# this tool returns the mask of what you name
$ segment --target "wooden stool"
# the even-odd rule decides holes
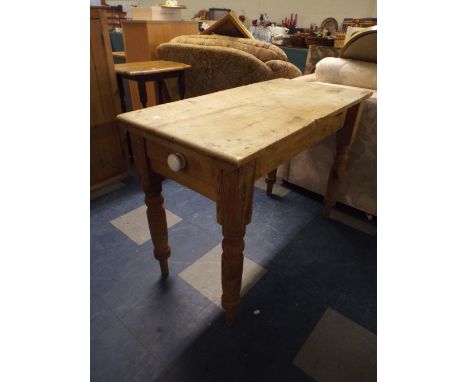
[[[137,81],[138,85],[140,101],[145,109],[147,104],[146,81],[153,81],[158,90],[159,103],[162,104],[162,80],[170,78],[178,78],[179,93],[182,100],[185,94],[185,70],[190,69],[192,66],[182,63],[160,60],[155,61],[149,61],[125,63],[115,65],[115,71],[117,75],[117,79],[123,113],[127,111],[124,99],[123,78],[130,80]]]

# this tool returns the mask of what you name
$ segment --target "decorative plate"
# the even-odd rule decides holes
[[[327,18],[321,23],[321,28],[330,31],[330,32],[332,36],[335,35],[338,30],[338,24],[337,20],[331,17]]]
[[[186,9],[186,6],[184,5],[178,5],[174,6],[162,4],[159,6],[163,8],[180,9]]]

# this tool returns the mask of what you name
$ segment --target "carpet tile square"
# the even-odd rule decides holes
[[[105,330],[91,340],[91,368],[90,372],[91,376],[90,380],[94,382],[106,382],[151,381],[158,376],[154,366],[155,361],[155,357],[148,352],[137,340],[120,321],[116,320],[109,323]]]
[[[222,289],[221,284],[221,267],[222,249],[221,244],[219,244],[179,274],[180,277],[198,291],[222,309],[221,302]],[[242,279],[241,297],[245,295],[266,272],[264,268],[257,264],[244,255],[244,261]]]
[[[294,364],[318,382],[373,382],[377,380],[376,352],[377,348],[376,335],[334,310],[328,308],[294,359]]]
[[[337,221],[369,235],[376,236],[377,232],[377,228],[376,225],[369,221],[361,219],[359,219],[351,214],[340,211],[334,208],[330,214],[330,219]]]
[[[112,220],[111,223],[114,226],[136,243],[140,245],[151,239],[150,231],[149,230],[146,212],[147,206],[143,205],[135,209]],[[166,218],[168,229],[182,220],[182,219],[170,211],[166,209]]]

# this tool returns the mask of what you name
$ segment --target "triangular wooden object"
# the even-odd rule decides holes
[[[235,13],[231,11],[217,21],[204,31],[200,34],[205,35],[214,34],[235,37],[240,37],[252,39],[256,39],[254,37],[238,18]]]

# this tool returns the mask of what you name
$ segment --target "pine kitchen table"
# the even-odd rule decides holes
[[[117,117],[119,125],[130,133],[136,169],[145,193],[148,221],[154,248],[154,256],[159,261],[163,278],[168,275],[168,259],[170,252],[165,212],[163,205],[162,179],[169,178],[215,201],[217,208],[217,221],[222,227],[222,305],[225,311],[226,323],[232,326],[239,303],[243,266],[244,234],[252,216],[252,205],[255,180],[267,174],[273,174],[279,165],[332,134],[336,135],[337,148],[334,163],[331,168],[325,200],[325,217],[336,201],[335,197],[359,121],[362,102],[372,95],[370,91],[324,84],[299,82],[285,79],[276,79],[122,114]]]

